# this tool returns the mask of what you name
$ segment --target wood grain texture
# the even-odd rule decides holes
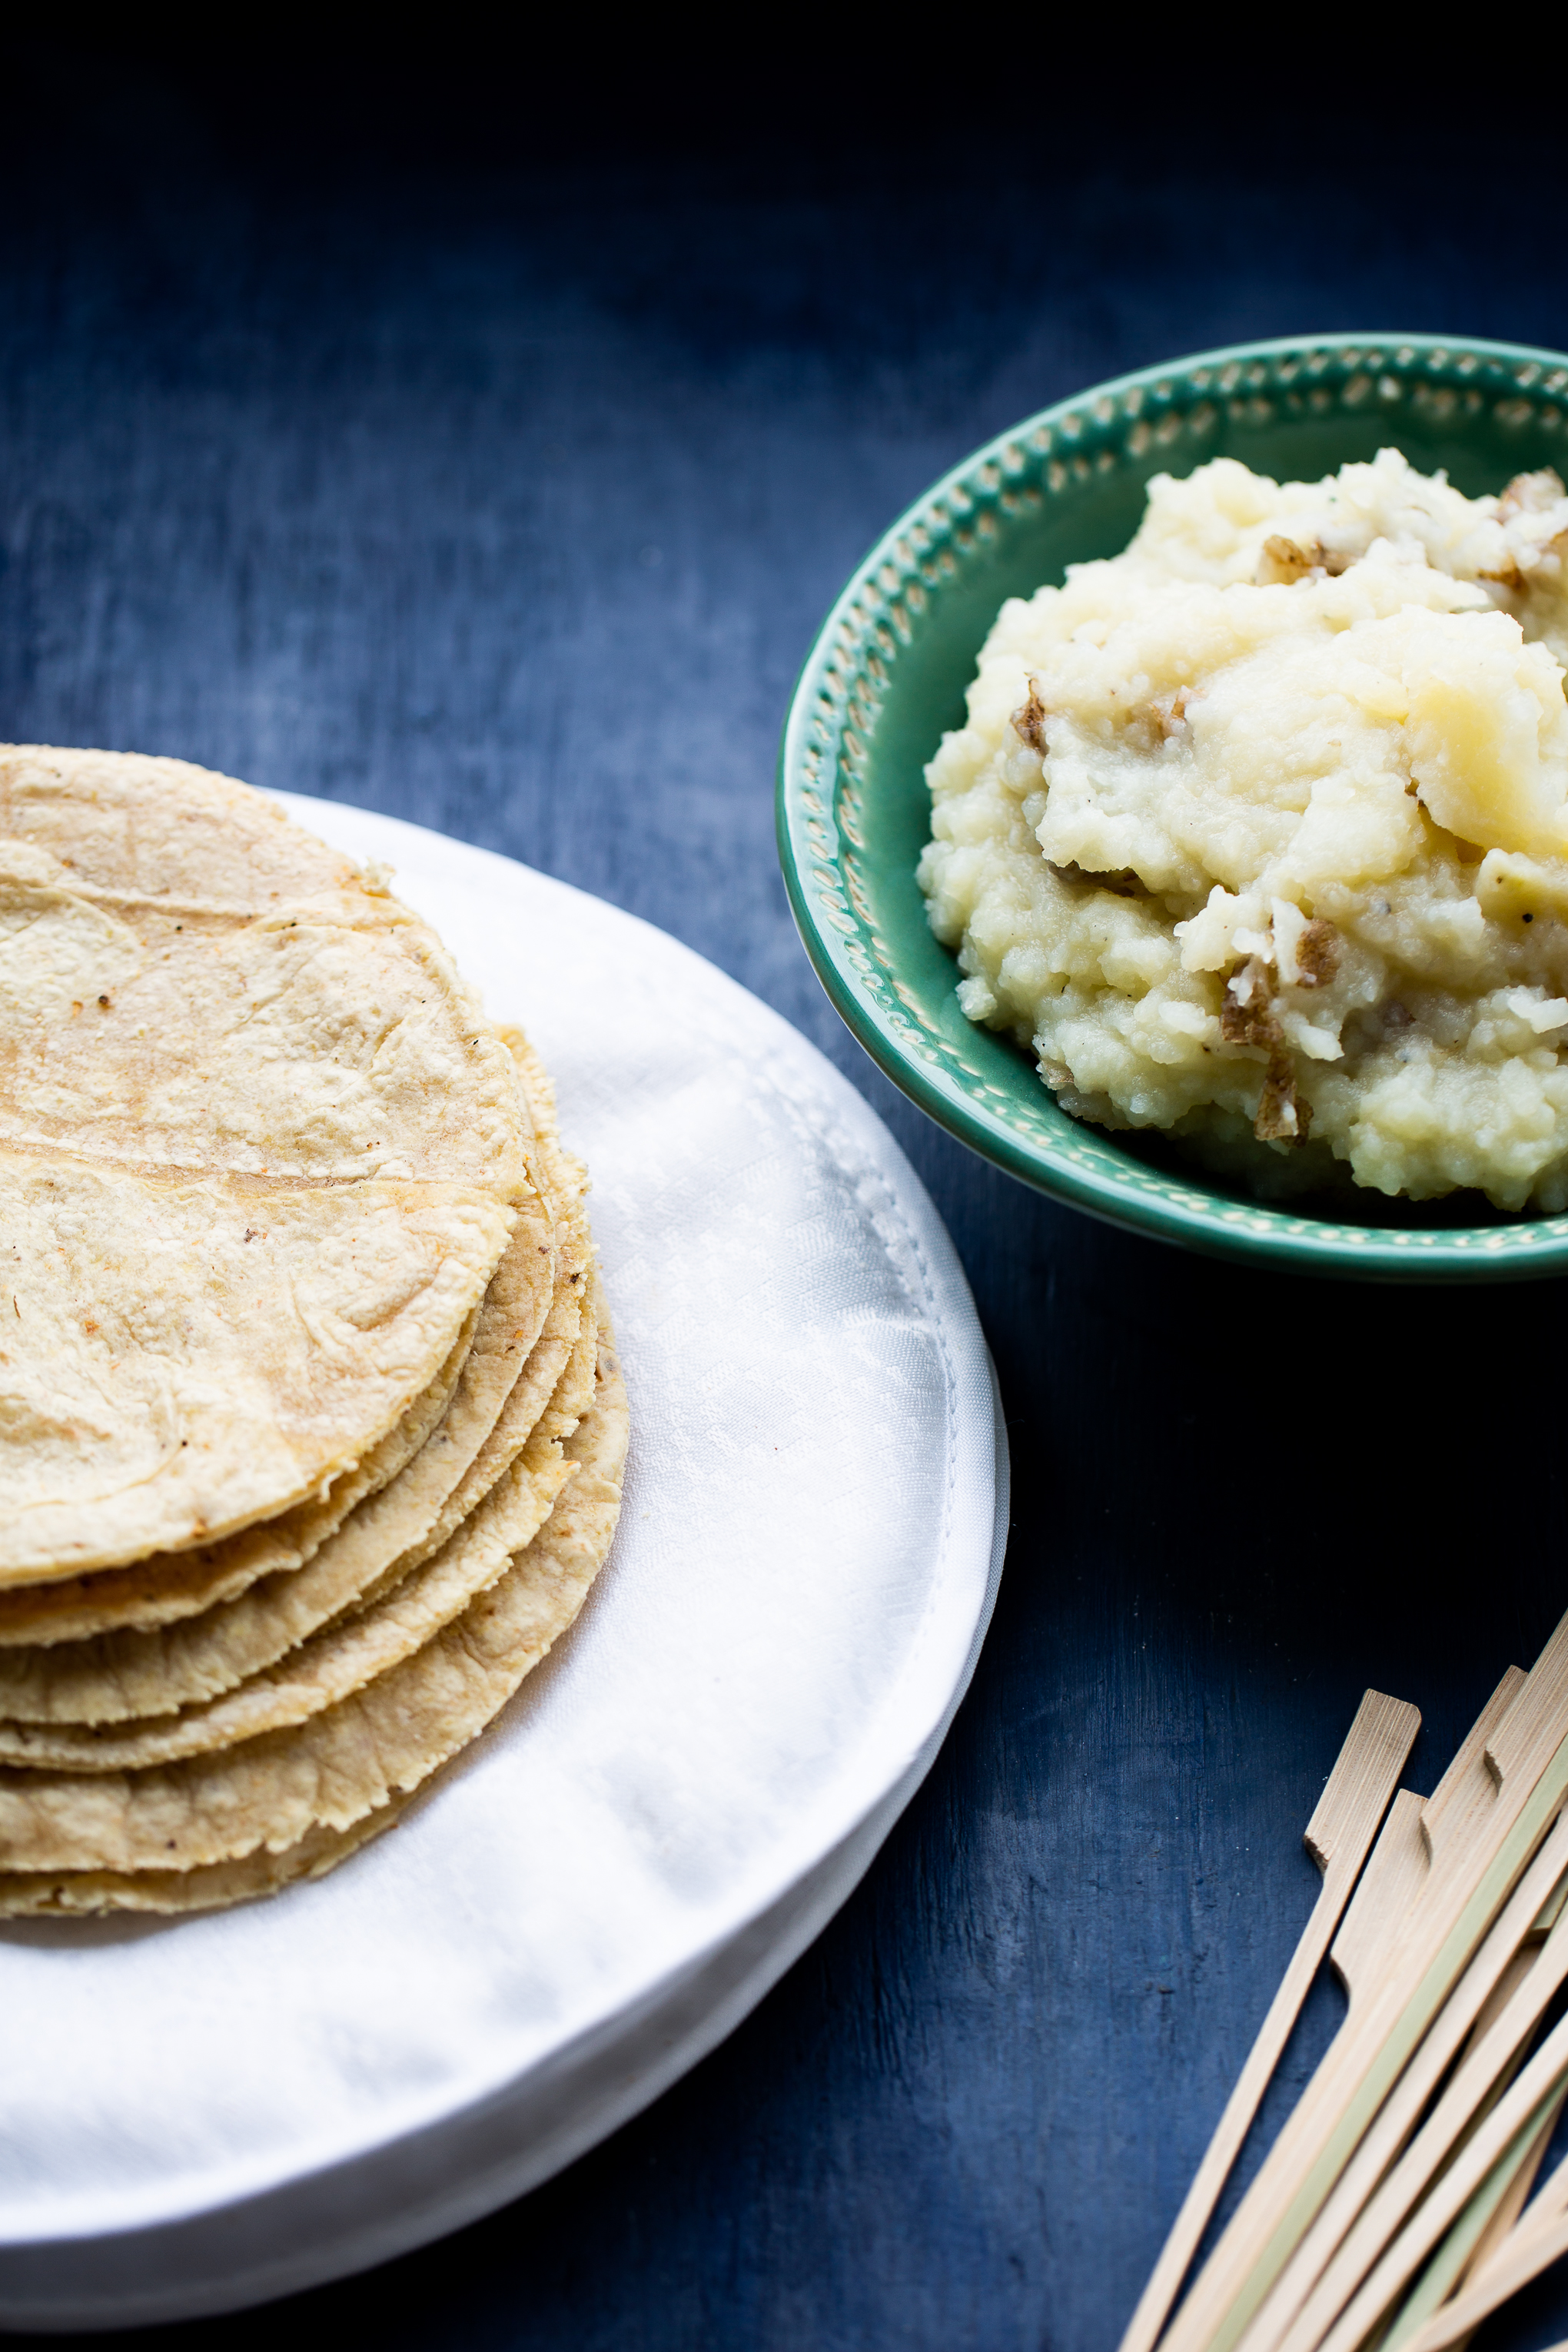
[[[1277,2140],[1170,2330],[1170,2352],[1232,2352],[1285,2273],[1414,2057],[1490,1931],[1561,1809],[1568,1784],[1568,1691],[1561,1687],[1559,1632],[1513,1704],[1527,1707],[1538,1678],[1547,1695],[1526,1753],[1537,1759],[1534,1774],[1519,1769],[1498,1786],[1482,1758],[1480,1736],[1473,1733],[1448,1783],[1461,1792],[1435,1828],[1444,1786],[1426,1812],[1433,1864],[1372,2000],[1353,2010]],[[1418,2218],[1422,2225],[1489,2129],[1489,2122]],[[1342,2319],[1323,2352],[1355,2352],[1362,2337],[1343,2336],[1350,2323]],[[1526,1925],[1539,1907],[1538,1897],[1526,1907]]]
[[[1352,2009],[1364,1999],[1379,1970],[1384,1967],[1406,1913],[1427,1875],[1429,1859],[1422,1829],[1423,1800],[1414,1790],[1399,1790],[1328,1955]]]
[[[1538,1951],[1530,1927],[1568,1862],[1568,1822],[1559,1822],[1467,1972],[1462,1984],[1405,2073],[1247,2336],[1245,2352],[1274,2352],[1373,2192],[1411,2137],[1433,2094],[1458,2054],[1474,2042],[1482,2019],[1491,2010],[1523,1950]],[[1349,1993],[1353,2014],[1358,1992],[1352,1978]]]
[[[1122,2339],[1119,2352],[1152,2352],[1314,1979],[1326,1956],[1420,1727],[1415,1707],[1375,1690],[1366,1692],[1302,1839],[1324,1875],[1321,1891],[1210,2141]]]
[[[1493,2018],[1488,2017],[1490,2001],[1482,2007],[1465,2055],[1411,2144],[1388,2172],[1315,2287],[1296,2327],[1284,2339],[1285,2352],[1300,2352],[1300,2344],[1316,2344],[1371,2266],[1479,2116],[1484,2116],[1498,2091],[1509,2084],[1542,2019],[1568,1970],[1568,1938],[1560,1930],[1539,1953],[1527,1955],[1524,1972]],[[1494,1991],[1505,1990],[1511,1963]],[[1371,2158],[1373,2147],[1365,2142],[1360,2153]],[[1248,2352],[1261,2352],[1256,2335]]]
[[[0,737],[171,750],[247,778],[371,804],[522,857],[668,927],[780,1008],[851,1074],[911,1151],[962,1250],[997,1360],[1015,1454],[1015,1528],[1000,1609],[970,1697],[931,1778],[849,1906],[752,2020],[649,2114],[521,2205],[382,2273],[307,2297],[299,2317],[393,2352],[1111,2352],[1319,1892],[1300,1837],[1363,1688],[1399,1691],[1424,1713],[1408,1781],[1427,1791],[1510,1660],[1532,1661],[1563,1607],[1563,1287],[1422,1295],[1258,1276],[1124,1236],[1036,1199],[944,1139],[876,1076],[822,999],[791,928],[773,850],[770,781],[793,675],[847,569],[907,500],[991,432],[1091,381],[1231,338],[1397,320],[1562,342],[1561,168],[1551,139],[1513,144],[1504,208],[1423,140],[1363,137],[1333,116],[1287,140],[1248,131],[1227,165],[1158,66],[1117,147],[1041,129],[1009,63],[977,142],[845,158],[756,130],[722,152],[650,151],[634,94],[586,81],[538,106],[598,142],[535,169],[500,142],[493,110],[466,149],[453,120],[331,154],[292,144],[286,111],[229,137],[246,74],[218,101],[71,54],[12,75],[0,236]],[[1226,2213],[1342,2013],[1331,1984],[1311,1997],[1221,2209]],[[1549,2277],[1479,2342],[1524,2352],[1568,2334],[1568,2290]],[[279,2313],[224,2323],[236,2352],[272,2343]]]

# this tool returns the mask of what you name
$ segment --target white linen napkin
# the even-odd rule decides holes
[[[745,2012],[847,1890],[928,1762],[973,1663],[999,1566],[997,1423],[985,1347],[952,1245],[901,1153],[853,1089],[788,1025],[701,960],[642,922],[507,861],[367,813],[291,800],[290,813],[357,856],[390,862],[397,891],[434,921],[496,1016],[522,1022],[557,1079],[563,1135],[592,1170],[591,1209],[631,1394],[634,1440],[618,1541],[579,1622],[488,1733],[393,1832],[321,1882],[233,1912],[181,1921],[14,1925],[0,1929],[0,2326],[103,2326],[227,2306],[373,2260],[504,2200],[614,2126]]]

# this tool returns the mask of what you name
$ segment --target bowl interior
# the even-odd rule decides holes
[[[1568,472],[1568,357],[1519,347],[1362,336],[1248,346],[1141,373],[1041,414],[967,460],[897,522],[849,582],[806,661],[786,725],[780,767],[780,842],[794,908],[810,954],[840,1012],[888,1073],[931,1115],[1009,1171],[1082,1208],[1171,1241],[1314,1271],[1398,1279],[1489,1279],[1568,1271],[1568,1218],[1506,1218],[1472,1192],[1424,1207],[1368,1194],[1321,1215],[1268,1208],[1188,1169],[1157,1143],[1109,1136],[1073,1120],[1055,1104],[1026,1054],[959,1012],[954,959],[931,934],[914,868],[930,830],[924,769],[944,730],[960,725],[978,650],[1005,597],[1061,581],[1068,564],[1121,551],[1139,526],[1148,478],[1228,455],[1275,478],[1315,478],[1393,443],[1423,472],[1441,468],[1468,495],[1499,489],[1517,471],[1552,465]]]

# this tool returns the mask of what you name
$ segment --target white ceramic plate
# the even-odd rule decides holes
[[[557,1078],[563,1131],[594,1173],[593,1213],[635,1413],[625,1508],[614,1552],[578,1623],[488,1734],[390,1833],[323,1881],[229,1913],[184,1921],[16,1925],[0,1931],[0,2327],[67,2329],[139,2324],[237,2307],[375,2263],[493,2209],[555,2171],[644,2105],[734,2027],[843,1902],[930,1764],[969,1677],[994,1594],[1006,1519],[1005,1440],[985,1348],[956,1256],[920,1183],[876,1117],[809,1044],[714,968],[636,919],[497,856],[367,813],[300,799],[291,812],[353,856],[392,864],[398,891],[435,922],[495,1015],[524,1023]]]

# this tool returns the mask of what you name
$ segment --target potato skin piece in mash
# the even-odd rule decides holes
[[[1319,483],[1274,483],[1228,458],[1151,484],[1143,525],[1121,556],[1069,568],[1065,585],[1005,604],[982,650],[964,727],[947,736],[929,768],[933,834],[919,865],[933,930],[959,954],[963,1010],[1030,1048],[1064,1108],[1112,1129],[1159,1129],[1268,1197],[1344,1181],[1420,1200],[1474,1186],[1504,1210],[1568,1208],[1568,492],[1550,471],[1473,500],[1387,450]]]

